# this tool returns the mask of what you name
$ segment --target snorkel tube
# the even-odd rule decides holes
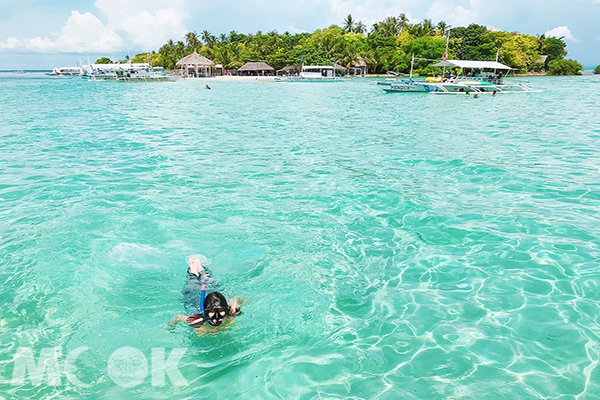
[[[204,305],[206,290],[206,286],[207,285],[203,284],[201,286],[201,292],[200,307],[200,311],[205,321],[207,320],[206,316],[204,314]]]

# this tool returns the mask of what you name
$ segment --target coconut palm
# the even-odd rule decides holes
[[[361,21],[360,21],[356,23],[353,30],[353,33],[362,34],[364,34],[366,30],[366,25]]]
[[[215,44],[216,40],[216,38],[212,35],[211,35],[209,31],[205,30],[202,33],[202,41],[209,47]]]
[[[346,32],[354,32],[355,27],[355,23],[356,23],[350,13],[345,19],[343,23],[344,25],[343,30]]]
[[[439,34],[439,35],[444,37],[448,34],[450,27],[445,21],[440,21],[437,25],[437,30]]]
[[[402,30],[403,27],[401,18],[391,17],[386,17],[383,21],[375,23],[373,26],[373,32],[380,35],[385,36],[398,36]]]
[[[197,32],[188,32],[184,37],[186,45],[186,47],[190,50],[196,51],[196,49],[200,47],[200,42],[196,33]]]

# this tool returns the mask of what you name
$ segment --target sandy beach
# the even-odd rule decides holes
[[[209,81],[213,82],[216,81],[236,81],[240,82],[255,81],[274,81],[276,77],[272,76],[242,76],[224,75],[222,76],[203,77],[193,78],[191,77],[179,78],[188,81],[208,82]]]

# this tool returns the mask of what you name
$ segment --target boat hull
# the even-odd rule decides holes
[[[384,87],[383,90],[388,93],[400,93],[419,92],[423,93],[427,92],[423,84],[423,82],[419,82],[411,80],[405,80],[403,81],[399,81],[391,82],[388,87]]]

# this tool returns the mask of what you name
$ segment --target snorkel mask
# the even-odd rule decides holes
[[[219,326],[229,314],[229,307],[227,306],[227,302],[223,295],[217,292],[210,293],[207,300],[206,297],[206,286],[204,283],[201,287],[200,310],[205,320],[212,326]],[[208,309],[205,309],[205,301],[208,302]]]

